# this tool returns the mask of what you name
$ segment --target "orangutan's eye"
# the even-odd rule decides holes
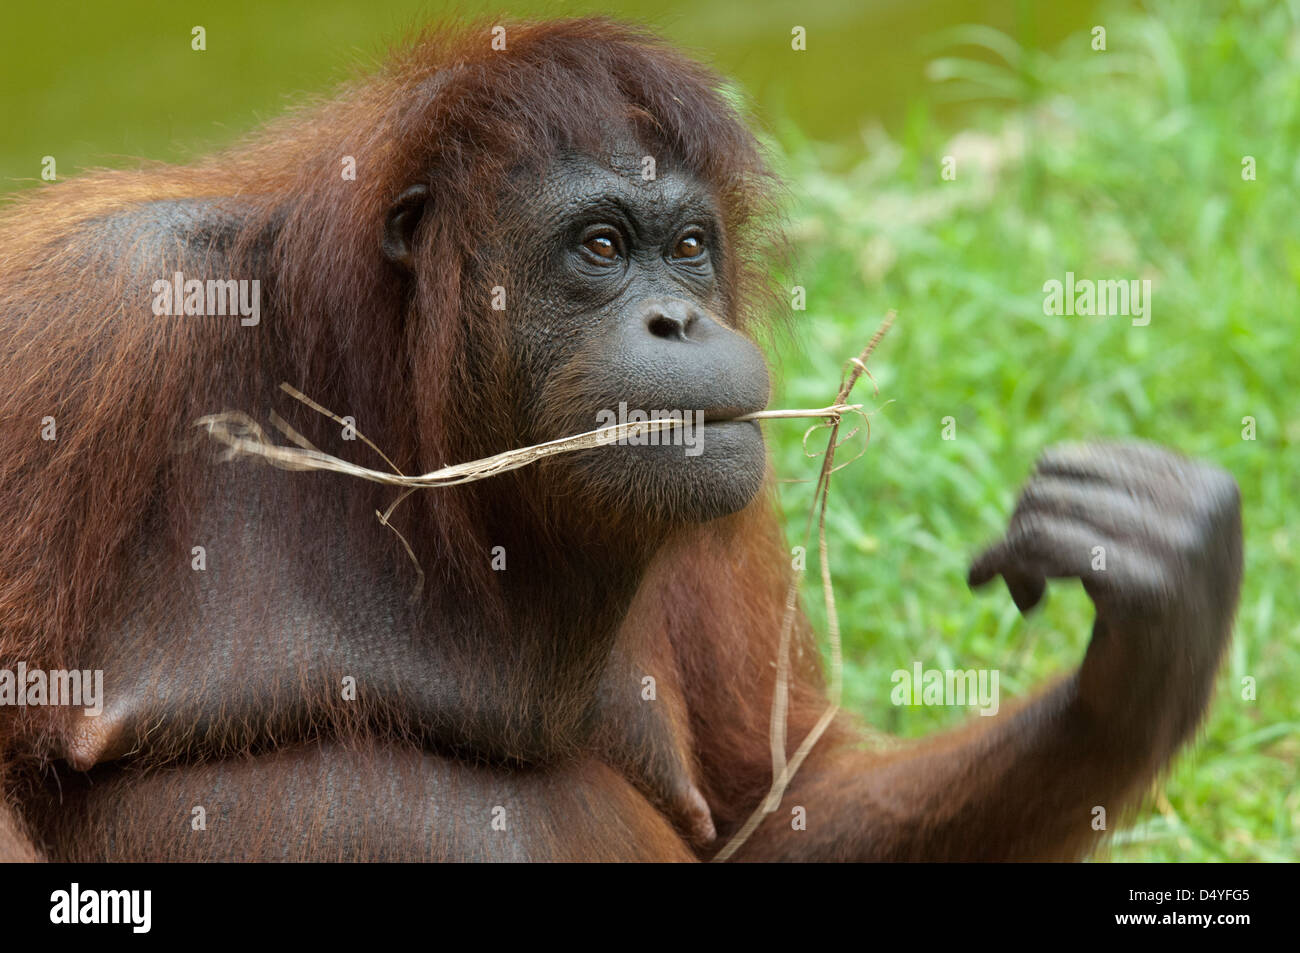
[[[602,231],[587,237],[583,242],[583,247],[593,255],[606,261],[615,261],[619,256],[617,237],[614,232]]]
[[[691,259],[699,257],[704,252],[704,245],[702,235],[697,232],[690,232],[679,240],[672,253],[672,259]]]

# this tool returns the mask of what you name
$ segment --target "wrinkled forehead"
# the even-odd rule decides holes
[[[707,185],[667,156],[625,134],[607,140],[597,153],[570,151],[559,153],[538,166],[521,170],[511,177],[511,200],[518,215],[535,221],[570,218],[611,204],[643,215],[666,216],[688,213],[716,219],[716,203]]]

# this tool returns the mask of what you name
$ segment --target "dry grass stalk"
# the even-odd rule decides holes
[[[201,417],[196,424],[207,429],[210,437],[227,447],[226,459],[242,456],[257,457],[285,470],[316,470],[342,473],[378,483],[414,488],[449,486],[472,482],[524,467],[547,457],[612,444],[625,437],[647,434],[682,426],[683,421],[673,418],[619,424],[512,450],[416,476],[405,476],[390,462],[394,472],[378,470],[358,465],[316,449],[275,414],[271,420],[296,446],[276,445],[257,422],[242,412],[225,412]],[[740,416],[735,420],[755,420],[779,418],[837,418],[842,414],[860,411],[861,405],[840,402],[820,409],[762,411]],[[341,419],[284,382],[281,389],[342,424]],[[387,460],[382,451],[357,431],[358,437]]]
[[[817,517],[819,563],[826,611],[830,653],[830,672],[829,705],[792,755],[787,759],[787,736],[790,666],[790,645],[797,608],[797,594],[802,571],[796,573],[788,588],[777,662],[777,675],[770,720],[770,733],[773,779],[767,796],[715,857],[714,861],[725,861],[735,854],[767,815],[779,807],[784,794],[802,763],[838,713],[842,697],[842,657],[841,638],[831,580],[825,524],[830,478],[837,468],[834,463],[835,452],[843,441],[839,438],[840,416],[835,415],[822,424],[830,430],[819,477],[804,534],[805,549],[810,537],[813,519]],[[895,313],[891,310],[860,355],[846,363],[834,406],[844,405],[857,380],[864,375],[871,378],[865,362],[893,324]],[[867,428],[868,442],[870,437],[870,420],[866,414],[857,410]],[[843,440],[851,438],[859,428],[854,428]]]

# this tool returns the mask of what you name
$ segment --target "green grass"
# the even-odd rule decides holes
[[[901,136],[868,133],[862,147],[823,148],[801,141],[793,124],[777,130],[792,190],[792,233],[800,256],[785,284],[807,287],[807,313],[796,315],[802,352],[786,359],[777,406],[820,406],[833,396],[841,362],[864,345],[886,308],[896,308],[900,319],[870,365],[880,386],[870,451],[836,477],[831,502],[832,562],[845,645],[845,702],[879,728],[914,737],[959,722],[966,712],[889,704],[890,673],[919,659],[929,667],[999,668],[1004,697],[1023,693],[1081,660],[1092,610],[1079,585],[1054,585],[1046,610],[1022,619],[1005,593],[971,596],[963,578],[972,552],[1004,529],[1019,485],[1046,444],[1101,435],[1144,437],[1217,462],[1238,479],[1244,499],[1246,569],[1236,631],[1202,740],[1182,756],[1135,826],[1118,834],[1108,856],[1125,860],[1294,860],[1300,852],[1300,705],[1300,533],[1293,516],[1300,497],[1300,292],[1300,4],[1246,3],[1152,4],[1150,15],[1103,14],[1108,51],[1093,52],[1085,33],[1051,52],[1015,54],[1001,71],[952,63],[935,71],[974,77],[949,84],[957,95],[1001,100],[976,110],[965,131],[937,127],[924,105],[914,109]],[[1153,279],[1150,326],[1132,327],[1128,318],[1044,316],[1042,283],[1071,269],[1080,277]],[[802,459],[794,423],[768,426],[782,477],[810,476],[816,464]],[[809,491],[798,485],[783,491],[792,541],[801,527]],[[939,177],[944,155],[959,156],[955,182]],[[1242,181],[1242,156],[1255,156],[1258,180]],[[1245,675],[1258,681],[1256,701],[1240,699]],[[957,439],[941,440],[941,418],[955,417]],[[1257,440],[1241,439],[1245,416],[1257,420]],[[804,598],[819,619],[817,590],[809,586]]]

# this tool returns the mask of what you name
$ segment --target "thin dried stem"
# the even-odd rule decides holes
[[[206,428],[210,437],[227,447],[228,458],[240,456],[258,457],[280,468],[292,470],[317,470],[342,473],[382,484],[416,488],[458,485],[483,479],[526,466],[552,456],[612,444],[626,437],[648,434],[683,426],[683,420],[668,418],[619,424],[505,452],[415,476],[383,471],[361,466],[315,449],[274,444],[256,422],[241,412],[225,412],[200,418],[196,425]],[[818,409],[762,411],[736,418],[742,420],[797,417],[837,419],[840,415],[860,410],[860,405],[841,404]],[[282,385],[286,392],[299,396],[310,406],[337,421],[341,419],[287,385]],[[383,457],[383,453],[358,432],[358,436]]]
[[[835,472],[834,457],[837,448],[840,414],[828,415],[827,426],[830,432],[804,535],[805,549],[809,540],[814,516],[817,522],[818,546],[823,596],[827,613],[831,680],[828,705],[791,757],[786,756],[790,669],[789,651],[797,609],[797,592],[802,573],[800,569],[792,578],[788,589],[778,649],[777,670],[769,728],[772,762],[772,782],[767,795],[713,859],[717,863],[731,858],[759,826],[765,816],[777,810],[790,783],[808,755],[839,712],[842,698],[842,653],[841,636],[832,585],[826,531],[826,514],[831,475]],[[863,373],[870,377],[865,362],[893,324],[895,313],[891,310],[860,355],[846,363],[839,392],[833,407],[850,408],[844,402]],[[854,408],[866,420],[858,404]]]

